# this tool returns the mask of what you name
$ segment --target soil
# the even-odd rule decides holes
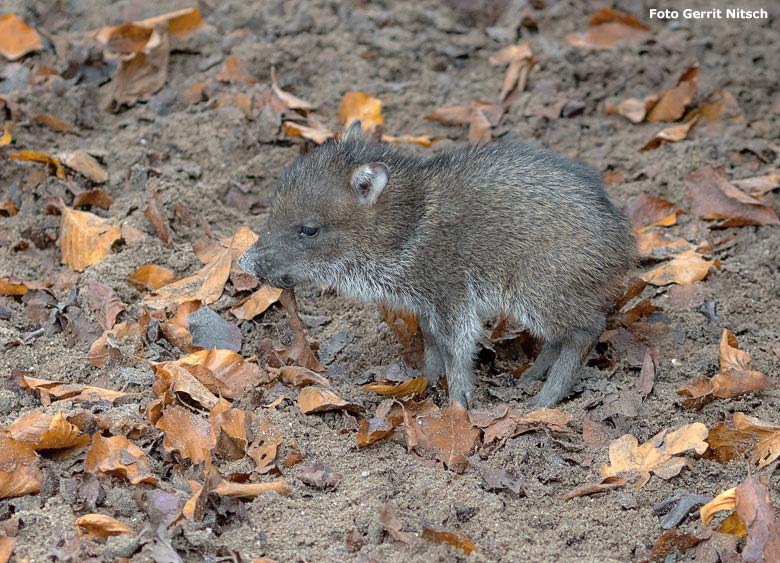
[[[206,102],[185,105],[178,96],[193,84],[213,77],[231,53],[260,84],[269,84],[272,66],[282,87],[315,104],[320,121],[337,130],[339,101],[347,90],[361,90],[381,99],[387,133],[442,136],[429,153],[468,142],[466,127],[448,127],[423,119],[433,109],[474,99],[497,100],[505,70],[488,63],[489,55],[518,39],[528,41],[539,62],[522,93],[494,130],[494,135],[530,140],[578,158],[604,172],[618,169],[625,180],[607,188],[617,205],[640,193],[654,194],[691,209],[683,178],[694,168],[724,164],[730,179],[755,176],[780,164],[780,66],[780,5],[766,1],[769,20],[652,21],[653,42],[596,52],[572,47],[564,35],[583,29],[596,4],[574,1],[476,3],[478,17],[468,16],[461,1],[338,2],[325,0],[201,2],[206,28],[173,46],[167,85],[148,102],[114,113],[101,110],[97,95],[99,80],[57,81],[49,89],[0,81],[0,94],[18,104],[28,116],[46,112],[77,125],[80,136],[60,134],[33,122],[14,130],[15,147],[55,152],[80,148],[101,154],[110,178],[105,188],[114,200],[108,212],[94,211],[143,231],[141,244],[125,245],[81,276],[111,286],[128,306],[127,317],[138,318],[142,296],[126,280],[141,264],[156,263],[184,276],[200,267],[191,245],[201,238],[230,236],[240,224],[260,231],[279,172],[301,152],[305,142],[277,135],[259,115],[248,121],[240,109]],[[714,496],[757,471],[748,461],[695,460],[675,478],[565,502],[560,497],[575,486],[599,480],[598,467],[608,461],[608,445],[589,446],[578,435],[564,440],[540,432],[518,436],[459,475],[407,452],[402,433],[360,450],[355,442],[356,419],[339,413],[303,415],[296,404],[296,389],[284,387],[263,398],[264,404],[282,393],[287,399],[276,410],[255,409],[285,435],[279,460],[297,443],[306,462],[322,462],[343,477],[335,490],[316,490],[300,481],[300,466],[281,470],[293,493],[288,498],[270,494],[245,503],[237,501],[208,525],[176,534],[172,544],[184,561],[216,561],[233,553],[284,561],[425,561],[631,561],[645,559],[662,530],[652,506],[681,491]],[[725,326],[752,355],[752,367],[776,378],[780,359],[780,229],[770,226],[713,231],[689,213],[668,231],[692,240],[730,241],[715,250],[721,265],[695,286],[647,289],[645,295],[664,310],[654,316],[659,361],[654,388],[635,415],[612,418],[613,438],[629,432],[643,442],[660,431],[699,421],[710,427],[739,411],[780,424],[779,391],[713,402],[698,412],[681,408],[677,390],[694,376],[718,372],[718,342]],[[16,560],[47,561],[74,535],[74,520],[89,510],[111,514],[139,531],[150,524],[145,499],[152,485],[132,486],[120,480],[102,482],[106,494],[91,507],[73,501],[72,481],[84,460],[41,460],[47,479],[42,494],[0,501],[0,518],[19,517]],[[347,342],[326,364],[334,392],[373,411],[380,398],[355,384],[367,369],[397,361],[399,347],[375,307],[354,303],[310,285],[296,292],[302,314],[327,317],[327,323],[309,328],[309,339],[325,348],[334,336]],[[51,177],[35,190],[24,183],[32,167],[0,158],[0,194],[22,191],[19,214],[0,219],[0,275],[35,280],[65,272],[55,244],[60,217],[43,212],[47,201],[35,193],[61,194],[62,182]],[[727,89],[738,102],[745,120],[697,127],[690,139],[644,152],[638,150],[663,124],[634,124],[603,112],[604,102],[648,95],[673,86],[679,74],[698,63],[701,77],[695,103],[717,88]],[[3,380],[14,370],[32,371],[38,377],[144,392],[125,404],[84,406],[118,420],[147,403],[152,392],[124,380],[118,366],[97,369],[87,360],[88,340],[48,328],[43,336],[0,350]],[[14,11],[32,25],[58,33],[82,31],[159,14],[160,4],[141,0],[63,3],[5,0],[1,12]],[[575,394],[560,407],[573,415],[576,432],[602,398],[635,385],[640,367],[630,354],[616,354],[614,369],[587,368]],[[525,361],[522,352],[499,349],[496,360],[479,364],[475,408],[490,408],[502,401],[527,413],[527,396],[507,373]],[[424,527],[466,534],[479,548],[471,556],[454,547],[420,539],[412,547],[391,538],[380,525],[378,507],[385,502],[393,506],[406,531],[418,535]],[[242,326],[244,356],[251,357],[263,337],[284,345],[289,336],[285,313],[276,307]],[[184,471],[171,471],[157,434],[140,441],[162,478],[158,487],[188,497]],[[41,326],[25,314],[25,300],[3,299],[11,318],[0,321],[0,342],[10,342]],[[37,397],[7,385],[0,392],[0,425],[41,406]],[[143,212],[150,192],[156,191],[171,222],[174,242],[168,247],[157,238]],[[518,474],[523,492],[487,491],[482,474],[499,467]],[[103,562],[122,555],[126,538],[93,541],[92,556]],[[582,102],[584,108],[569,117],[548,118],[538,111],[559,101]],[[22,60],[23,68],[59,63],[51,47]],[[763,471],[777,504],[780,479],[775,463]],[[536,30],[509,24],[524,9],[536,23]],[[642,3],[625,1],[616,6],[648,20]],[[154,167],[145,188],[132,181],[134,170]],[[225,294],[212,307],[223,315],[239,298]],[[695,511],[678,530],[691,533],[701,528]],[[46,235],[42,244],[18,245],[33,233]],[[699,307],[714,299],[717,317],[702,314]],[[78,411],[83,406],[55,404],[46,410]],[[95,324],[87,305],[79,300],[86,321]],[[355,529],[363,546],[345,541]],[[432,396],[442,405],[447,395],[438,388]],[[151,560],[148,552],[138,552],[131,561]],[[777,193],[767,197],[779,209]]]

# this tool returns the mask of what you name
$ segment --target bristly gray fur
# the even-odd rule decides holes
[[[431,156],[409,155],[392,145],[373,143],[352,126],[341,141],[328,142],[296,160],[281,174],[267,229],[239,261],[247,271],[284,287],[306,280],[329,284],[345,296],[412,311],[418,316],[425,339],[425,374],[434,380],[446,372],[451,400],[468,405],[473,387],[472,358],[484,319],[501,313],[513,318],[546,343],[528,377],[547,377],[547,381],[533,401],[539,407],[551,407],[569,394],[582,360],[603,329],[605,312],[609,309],[634,258],[634,241],[624,216],[611,204],[596,171],[571,159],[533,145],[511,142],[474,145]],[[352,174],[360,165],[383,163],[378,172],[389,171],[389,182],[355,186],[366,174]],[[302,225],[320,229],[314,237],[301,234]],[[359,191],[375,189],[375,201],[361,197]]]

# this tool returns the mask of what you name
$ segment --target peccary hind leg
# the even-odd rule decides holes
[[[522,374],[522,378],[526,380],[539,380],[543,378],[560,354],[561,350],[560,342],[545,342],[539,354],[531,367]]]
[[[552,408],[569,394],[575,382],[583,360],[604,328],[604,318],[600,317],[591,327],[573,329],[563,338],[559,339],[557,343],[560,347],[560,354],[550,367],[546,382],[539,393],[530,400],[531,406],[539,408]]]

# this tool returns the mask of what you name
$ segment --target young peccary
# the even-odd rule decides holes
[[[552,407],[569,394],[583,359],[604,328],[606,314],[633,259],[634,243],[625,219],[609,200],[597,172],[577,162],[534,146],[512,142],[470,146],[431,156],[405,154],[392,145],[375,143],[366,138],[356,121],[338,141],[330,141],[300,157],[282,173],[266,230],[238,261],[246,271],[279,287],[290,287],[304,280],[327,284],[345,296],[413,312],[418,317],[425,344],[424,374],[433,382],[446,373],[450,399],[469,406],[473,390],[473,358],[483,319],[502,314],[516,320],[544,342],[539,356],[524,377],[541,378],[549,372],[545,384],[531,402],[537,407]]]

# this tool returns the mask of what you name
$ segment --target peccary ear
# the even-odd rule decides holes
[[[357,140],[362,138],[362,128],[360,120],[354,120],[349,126],[342,134],[340,138],[344,141]]]
[[[371,207],[378,199],[389,180],[389,168],[383,163],[376,162],[358,166],[352,174],[351,183],[359,202],[367,207]]]

